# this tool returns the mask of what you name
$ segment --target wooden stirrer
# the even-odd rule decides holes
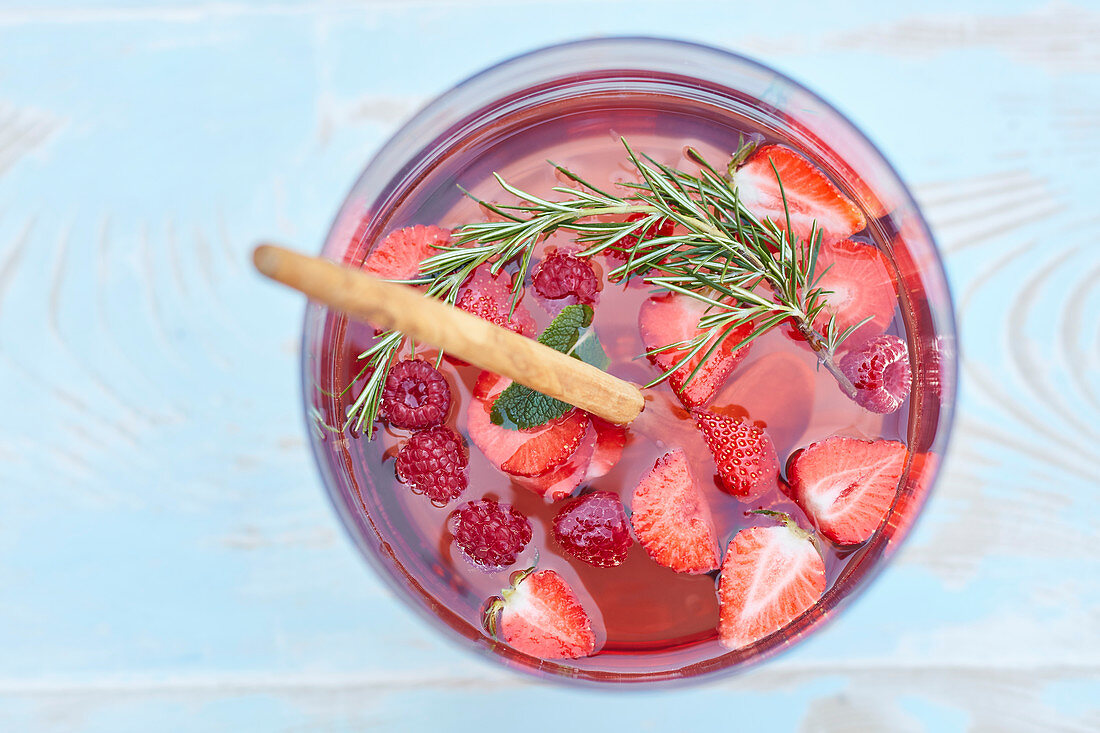
[[[638,386],[539,343],[424,295],[411,286],[385,281],[361,271],[265,243],[255,248],[253,258],[256,268],[264,275],[303,293],[313,300],[355,318],[386,329],[395,329],[423,343],[591,413],[615,424],[628,424],[643,411],[644,397]]]

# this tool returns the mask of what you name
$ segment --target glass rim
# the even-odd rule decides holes
[[[941,254],[930,229],[908,186],[877,146],[857,125],[825,99],[789,76],[757,60],[725,49],[690,41],[650,36],[616,36],[573,40],[541,47],[499,61],[469,76],[432,98],[380,145],[352,187],[324,240],[327,250],[350,208],[360,208],[354,195],[370,177],[383,173],[380,193],[391,187],[399,172],[437,147],[448,127],[481,110],[489,108],[512,93],[569,76],[558,72],[516,83],[548,59],[561,54],[583,55],[596,49],[604,54],[605,64],[618,50],[641,59],[656,52],[676,50],[720,58],[723,63],[761,72],[813,100],[859,141],[896,185],[927,240],[934,261],[926,265],[938,273],[946,297],[944,322],[936,324],[936,331],[957,340],[957,324],[954,305]],[[491,644],[466,644],[458,630],[427,608],[367,547],[326,472],[326,461],[316,440],[309,441],[327,494],[348,536],[394,595],[467,654],[555,683],[592,688],[625,687],[631,690],[657,686],[667,687],[708,681],[751,668],[794,646],[804,634],[824,628],[841,609],[863,594],[893,558],[895,533],[878,530],[859,550],[878,542],[880,554],[851,576],[838,577],[814,606],[779,631],[743,649],[677,668],[628,674],[596,673],[555,664],[561,669],[549,669],[546,662]],[[900,541],[911,534],[934,488],[951,435],[957,396],[957,349],[941,365],[949,371],[950,392],[943,393],[936,434],[940,463],[932,469],[918,504],[911,508],[913,520],[900,534]],[[311,405],[308,365],[311,309],[307,306],[302,345],[302,385],[308,432],[310,428],[308,409]],[[585,66],[587,71],[652,71],[654,65],[593,64],[591,58]],[[704,81],[724,86],[717,75]],[[501,86],[511,76],[512,86]]]

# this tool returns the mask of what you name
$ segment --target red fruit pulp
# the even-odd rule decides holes
[[[464,436],[469,446],[469,488],[458,502],[489,498],[507,502],[530,520],[533,537],[514,565],[497,573],[473,572],[447,533],[449,509],[436,508],[396,482],[393,459],[408,433],[379,423],[373,440],[349,431],[316,442],[323,464],[346,482],[358,513],[351,519],[368,538],[373,532],[383,540],[382,556],[393,559],[446,623],[468,636],[484,635],[481,620],[485,603],[508,586],[510,573],[531,566],[537,553],[539,570],[553,569],[570,585],[591,619],[597,640],[595,655],[571,661],[569,667],[591,673],[624,673],[674,669],[712,660],[728,652],[718,643],[716,574],[683,575],[653,562],[639,543],[631,545],[621,566],[597,568],[564,552],[553,536],[553,520],[568,499],[551,504],[488,461],[465,432],[478,368],[444,363],[441,369],[450,384],[454,404],[444,424]],[[589,108],[582,117],[553,113],[469,152],[447,158],[393,207],[377,217],[381,235],[403,226],[428,223],[452,229],[484,218],[486,212],[460,194],[457,183],[485,201],[509,201],[491,177],[494,171],[519,188],[543,194],[564,182],[544,161],[549,158],[603,187],[626,181],[623,150],[616,136],[626,136],[633,148],[669,165],[690,169],[683,150],[690,144],[721,169],[740,135],[764,132],[745,119],[684,107],[664,97],[623,102],[610,97],[606,108]],[[766,429],[782,466],[793,450],[834,435],[905,440],[909,404],[889,415],[872,414],[845,396],[827,370],[817,368],[814,354],[776,329],[758,338],[706,407],[717,414],[746,419]],[[629,514],[632,490],[659,458],[673,448],[683,450],[709,503],[722,550],[741,528],[774,524],[745,514],[748,509],[767,508],[788,513],[806,530],[813,524],[777,486],[748,504],[720,490],[714,460],[697,428],[666,382],[653,387],[651,408],[664,417],[659,438],[630,431],[618,461],[605,474],[584,480],[574,494],[596,490],[617,493]],[[597,268],[603,281],[593,323],[615,375],[643,384],[660,373],[640,355],[646,351],[638,330],[638,314],[651,289],[607,282],[607,267]],[[346,406],[362,387],[362,379],[344,395],[335,397],[361,370],[355,357],[371,343],[374,329],[330,314],[326,318],[320,349],[319,389],[309,397],[329,425],[341,425]],[[823,544],[827,588],[860,553]],[[522,303],[542,330],[553,317],[529,292]],[[536,247],[536,260],[547,246],[577,251],[567,234],[554,234]],[[863,242],[878,242],[881,233],[875,228],[853,235]],[[886,332],[905,336],[897,311]]]

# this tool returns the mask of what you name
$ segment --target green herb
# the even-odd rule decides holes
[[[584,304],[566,306],[553,320],[537,338],[538,343],[548,346],[562,353],[569,353],[574,347],[581,335],[582,330],[591,325],[594,314],[592,307]]]
[[[605,371],[610,367],[610,361],[593,329],[589,329],[583,332],[572,348],[571,353],[582,361]]]
[[[519,429],[527,429],[540,426],[565,415],[573,406],[517,383],[512,383],[499,395],[492,408],[490,418],[493,423]],[[563,353],[585,360],[576,347],[580,344],[595,344],[586,352],[591,355],[597,353],[606,358],[593,329],[587,328],[592,324],[593,310],[589,305],[570,305],[563,309],[537,339],[541,343]]]
[[[554,167],[579,187],[561,186],[551,189],[561,200],[553,201],[516,188],[496,174],[502,190],[520,200],[515,204],[494,204],[474,198],[502,220],[469,223],[455,230],[452,244],[422,262],[420,277],[408,282],[423,286],[428,294],[453,304],[462,284],[477,267],[489,263],[494,273],[515,266],[513,306],[518,301],[535,245],[548,235],[563,229],[587,247],[582,257],[613,249],[626,253],[627,260],[608,274],[624,280],[639,277],[658,288],[695,298],[708,306],[699,322],[700,334],[692,340],[660,347],[652,351],[683,350],[683,357],[647,387],[657,383],[701,353],[707,358],[735,328],[751,322],[754,329],[733,347],[738,349],[789,319],[817,353],[820,363],[833,375],[843,391],[854,396],[854,387],[834,362],[836,349],[861,323],[840,332],[832,318],[821,333],[813,325],[825,305],[826,291],[818,285],[823,273],[816,270],[821,234],[814,225],[807,243],[792,235],[785,195],[786,228],[758,218],[742,205],[728,173],[722,174],[691,149],[689,155],[700,171],[695,175],[640,156],[623,140],[626,154],[638,177],[638,183],[622,184],[627,190],[622,197],[603,190],[563,167]],[[361,357],[374,372],[348,412],[348,424],[370,432],[379,407],[381,387],[403,341],[401,335],[387,331]],[[626,236],[650,229],[666,218],[678,224],[687,233],[638,241]],[[750,155],[756,143],[741,141],[726,170],[731,170]],[[643,214],[641,221],[624,221],[630,214]],[[704,357],[684,382],[696,376]],[[599,221],[609,215],[621,220]]]
[[[499,396],[493,406],[489,417],[494,424],[517,430],[530,429],[544,425],[563,416],[571,410],[573,406],[560,400],[545,395],[520,384],[512,382]]]

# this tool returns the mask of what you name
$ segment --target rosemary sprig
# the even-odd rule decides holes
[[[580,187],[558,186],[551,190],[564,198],[555,201],[518,189],[494,173],[499,186],[520,203],[489,203],[464,192],[500,219],[466,224],[454,231],[452,243],[421,263],[419,277],[406,282],[424,287],[427,294],[454,305],[463,282],[479,267],[489,263],[494,275],[515,262],[517,269],[513,282],[513,309],[518,300],[536,243],[558,230],[570,231],[586,248],[580,255],[590,256],[611,248],[626,254],[626,262],[609,272],[614,279],[640,278],[661,289],[691,297],[707,305],[698,325],[702,332],[692,340],[660,347],[653,351],[684,350],[682,358],[646,387],[658,383],[702,352],[708,358],[731,332],[751,322],[754,328],[734,346],[734,351],[790,319],[846,394],[853,397],[855,388],[835,364],[836,349],[861,323],[839,332],[833,317],[821,333],[813,327],[826,302],[816,265],[823,237],[815,224],[806,243],[793,236],[785,192],[778,172],[772,165],[783,197],[786,227],[758,218],[742,204],[728,173],[723,175],[692,149],[688,154],[700,168],[697,175],[664,165],[645,155],[639,156],[624,139],[623,146],[640,179],[621,196],[601,189],[559,164],[554,168]],[[360,357],[372,371],[363,390],[349,408],[347,424],[370,434],[379,408],[385,377],[405,339],[400,333],[386,331]],[[665,219],[677,224],[687,233],[626,242],[626,236],[651,229]],[[757,143],[741,140],[727,168],[731,171],[750,154]],[[644,214],[642,220],[624,221],[631,214]],[[695,376],[705,358],[692,371],[686,382]]]

